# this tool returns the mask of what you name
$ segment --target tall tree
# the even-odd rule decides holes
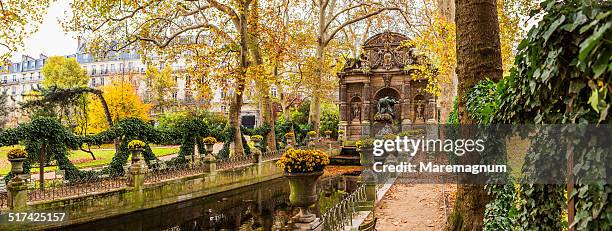
[[[468,125],[475,123],[469,117],[466,105],[466,97],[469,91],[477,82],[486,78],[497,80],[502,79],[502,62],[500,45],[499,26],[497,12],[496,0],[456,0],[456,37],[458,89],[458,111],[460,124]],[[487,194],[483,185],[460,184],[457,193],[457,198],[453,214],[449,223],[449,230],[482,230],[485,206],[490,199]]]
[[[89,76],[87,75],[85,70],[81,68],[80,64],[73,58],[66,58],[62,56],[52,56],[47,59],[41,71],[44,77],[43,86],[48,87],[54,86],[61,88],[66,88],[81,87],[86,86],[89,80]]]
[[[315,82],[321,83],[323,79],[327,77],[325,64],[326,62],[325,58],[326,49],[330,43],[337,35],[341,30],[350,25],[380,14],[385,11],[394,10],[399,10],[399,8],[393,7],[387,7],[382,4],[369,1],[354,1],[332,0],[314,0],[313,3],[315,10],[316,23],[318,27],[317,31],[316,54],[317,65],[315,71]],[[311,89],[312,98],[310,106],[309,123],[314,124],[314,130],[318,130],[321,116],[320,113],[321,98],[324,93],[317,87]]]
[[[89,50],[99,54],[104,54],[115,51],[127,49],[136,45],[146,54],[155,51],[163,54],[167,58],[173,60],[183,59],[190,65],[187,69],[198,82],[205,78],[213,78],[214,73],[227,69],[231,71],[225,75],[217,75],[217,81],[222,82],[227,82],[234,92],[229,109],[229,123],[233,130],[234,153],[241,156],[244,152],[240,128],[240,113],[243,102],[243,96],[247,82],[247,71],[250,65],[248,44],[249,20],[252,0],[235,0],[231,1],[203,0],[153,1],[122,1],[118,2],[98,1],[75,1],[72,5],[74,16],[66,22],[68,30],[83,32],[89,40]],[[201,56],[211,50],[219,49],[210,45],[219,45],[221,52],[213,54],[213,60],[221,57],[225,59],[221,64],[210,64],[208,56]]]
[[[113,124],[124,118],[139,118],[146,121],[150,117],[148,117],[150,106],[142,101],[136,92],[135,88],[130,81],[124,81],[120,79],[115,79],[110,85],[106,85],[101,88],[102,94],[107,106],[105,107],[102,101],[92,98],[92,104],[89,115],[90,115],[89,132],[99,132],[109,128],[109,126],[106,120],[105,111],[108,108]]]

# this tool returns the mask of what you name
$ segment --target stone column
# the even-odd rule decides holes
[[[208,173],[211,175],[215,175],[216,173],[216,158],[213,154],[213,145],[209,144],[206,144],[206,155],[203,160],[203,164],[204,172]]]
[[[436,106],[435,99],[431,98],[427,101],[427,108],[428,112],[426,113],[428,116],[426,122],[428,124],[436,124],[437,122],[436,117],[437,112],[436,111]]]
[[[15,211],[23,211],[27,209],[27,203],[28,197],[27,190],[27,186],[24,180],[23,180],[18,176],[14,176],[9,182],[7,186],[8,196],[8,203],[10,210]]]
[[[347,95],[347,87],[345,81],[344,76],[340,75],[339,86],[339,106],[340,116],[338,126],[338,130],[343,130],[348,133],[348,131],[349,111]]]
[[[366,189],[366,201],[359,203],[358,208],[359,211],[373,211],[375,207],[377,194],[376,188],[377,182],[377,177],[373,170],[374,157],[372,148],[364,148],[358,150],[360,154],[360,162],[364,167],[364,169],[360,175],[358,180],[359,184],[365,184]]]
[[[402,131],[409,130],[412,123],[411,118],[410,120],[411,114],[410,116],[411,107],[410,103],[411,99],[410,82],[409,78],[412,78],[409,76],[407,76],[408,79],[409,80],[405,79],[402,86],[402,92],[401,94],[403,95],[401,100],[402,102],[402,109],[401,116],[402,114],[401,129]]]
[[[131,165],[129,168],[128,182],[128,186],[133,187],[134,187],[135,190],[139,190],[143,187],[144,183],[144,177],[147,169],[142,160],[139,160]]]
[[[362,91],[362,97],[363,99],[361,119],[362,130],[361,135],[364,137],[370,136],[371,130],[370,122],[370,118],[371,112],[370,113],[371,103],[371,97],[370,80],[370,76],[368,76],[366,82],[365,80],[364,85]]]

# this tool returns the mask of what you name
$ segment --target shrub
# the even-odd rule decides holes
[[[133,140],[128,143],[128,149],[132,150],[137,149],[143,149],[145,147],[145,143],[143,141],[139,140]]]
[[[315,131],[309,131],[307,134],[308,136],[313,137],[317,135],[317,132]]]
[[[356,148],[364,148],[373,147],[374,139],[370,138],[363,138],[359,140],[354,144],[358,147]]]
[[[329,159],[327,154],[321,151],[317,150],[308,150],[296,149],[290,148],[292,149],[287,150],[276,163],[278,167],[282,168],[285,172],[292,173],[305,173],[321,171],[323,170],[325,166],[329,164]]]
[[[11,149],[7,154],[7,158],[10,160],[12,159],[25,158],[27,157],[27,153],[24,149],[18,148],[13,148],[15,149]]]

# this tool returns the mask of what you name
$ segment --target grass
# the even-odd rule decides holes
[[[71,151],[69,158],[76,167],[80,169],[92,167],[97,167],[109,165],[115,153],[113,144],[104,145],[100,148],[96,147],[91,150],[94,154],[97,160],[93,160],[90,154],[79,150],[77,151]],[[10,170],[10,164],[7,159],[6,154],[9,150],[21,146],[9,146],[5,147],[0,147],[0,175],[6,175]],[[154,154],[159,157],[178,153],[179,149],[179,146],[165,147],[161,146],[155,147],[152,148]],[[45,172],[53,171],[57,170],[57,166],[49,166],[45,168]],[[35,166],[31,169],[31,173],[39,173],[39,168]]]

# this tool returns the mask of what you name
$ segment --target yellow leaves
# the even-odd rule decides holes
[[[44,77],[43,84],[45,87],[56,86],[62,88],[66,88],[86,86],[89,80],[89,77],[79,64],[74,58],[67,58],[60,56],[54,56],[48,58],[45,63],[43,67],[41,72]]]
[[[440,90],[441,83],[450,81],[454,72],[457,60],[456,56],[455,41],[455,27],[454,23],[447,20],[437,11],[432,11],[433,19],[430,25],[424,28],[417,37],[410,41],[406,41],[402,45],[408,47],[415,47],[421,55],[427,58],[408,68],[414,70],[413,78],[418,79],[428,79],[428,84],[426,87],[426,91],[436,95],[440,94]]]
[[[130,81],[123,81],[120,79],[115,79],[111,85],[107,85],[101,88],[109,109],[113,123],[115,123],[121,119],[132,117],[139,118],[145,121],[149,119],[148,114],[150,109],[150,105],[143,103],[141,99],[138,96],[134,87]],[[102,131],[108,128],[104,110],[99,100],[92,96],[90,99],[92,103],[89,114],[90,118],[89,128],[88,131],[94,133]]]

